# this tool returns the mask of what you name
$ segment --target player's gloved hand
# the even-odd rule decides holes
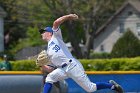
[[[50,64],[51,62],[49,59],[48,54],[47,56],[46,50],[41,51],[38,55],[38,56],[36,60],[36,65],[40,67],[46,65]]]

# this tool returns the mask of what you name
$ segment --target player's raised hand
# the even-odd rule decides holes
[[[70,20],[74,20],[78,19],[78,15],[74,14],[70,14],[68,15]]]
[[[53,29],[57,29],[61,23],[62,24],[64,21],[69,20],[74,20],[78,19],[78,16],[75,14],[67,14],[69,15],[65,15],[60,17],[54,21],[53,25]]]

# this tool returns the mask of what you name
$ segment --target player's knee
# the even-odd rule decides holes
[[[92,93],[90,92],[95,92],[97,90],[93,88],[94,89],[85,89],[87,92]]]
[[[95,84],[92,84],[83,88],[88,92],[94,92],[98,89],[97,88]]]
[[[45,81],[46,82],[52,83],[57,82],[57,79],[53,73],[49,73],[46,78]]]

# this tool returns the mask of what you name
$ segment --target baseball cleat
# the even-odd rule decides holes
[[[122,87],[117,83],[113,80],[111,80],[108,82],[114,85],[114,89],[112,90],[114,90],[118,93],[124,93]]]

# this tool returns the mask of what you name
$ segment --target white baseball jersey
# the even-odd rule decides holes
[[[59,66],[63,66],[61,65],[67,62],[69,62],[70,58],[73,58],[67,47],[63,41],[62,38],[61,29],[59,28],[55,29],[57,30],[52,30],[54,31],[53,34],[52,38],[51,39],[48,43],[48,46],[47,53],[50,58],[50,59],[54,65]]]

